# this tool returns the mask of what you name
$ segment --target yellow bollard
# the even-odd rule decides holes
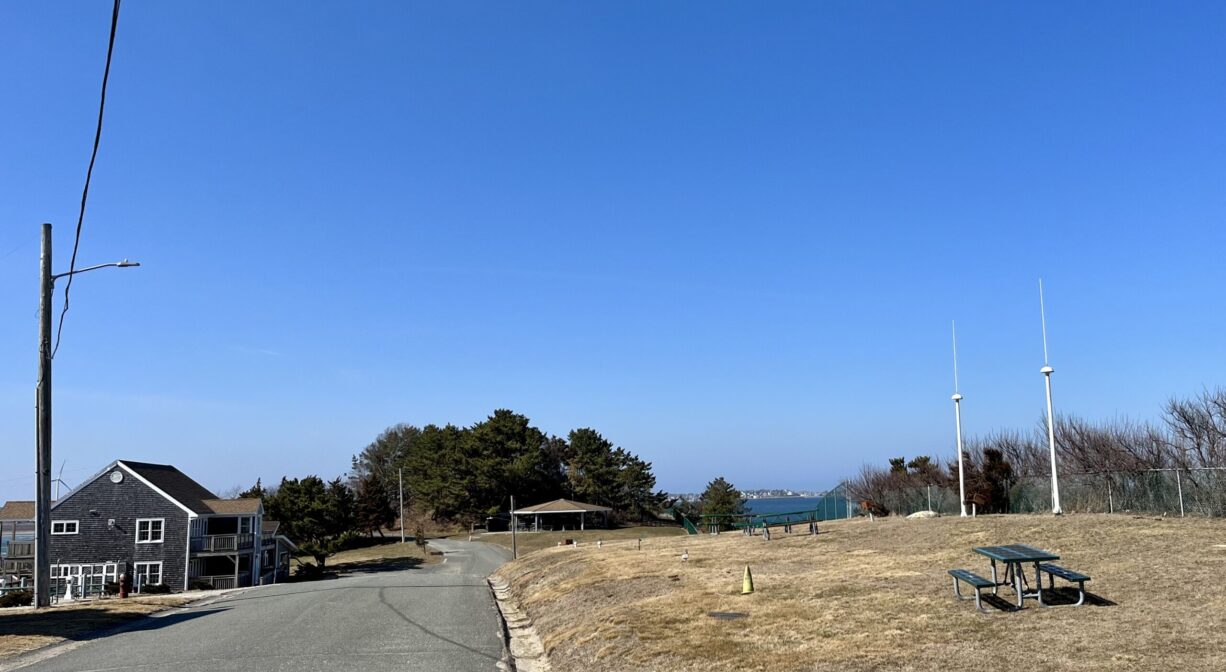
[[[753,581],[751,572],[749,566],[747,565],[744,570],[742,594],[750,594],[754,592]]]

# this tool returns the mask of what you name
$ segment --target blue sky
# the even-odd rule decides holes
[[[144,266],[79,277],[55,369],[55,460],[73,484],[117,457],[174,463],[215,490],[310,473],[334,476],[381,430],[394,422],[471,424],[501,406],[521,412],[552,434],[588,425],[654,463],[661,488],[692,491],[719,474],[742,487],[826,488],[860,466],[896,455],[953,455],[949,321],[957,318],[966,431],[1034,426],[1043,409],[1037,277],[1045,278],[1057,410],[1094,418],[1152,419],[1168,396],[1223,382],[1226,182],[1226,5],[1219,3],[385,3],[157,3],[128,0],[120,20],[103,138],[80,249],[84,264],[130,257]],[[0,499],[31,497],[39,223],[54,222],[57,268],[66,267],[95,116],[111,3],[3,2],[0,14],[0,442],[7,454]]]

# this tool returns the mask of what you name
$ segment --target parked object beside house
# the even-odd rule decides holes
[[[35,528],[34,523],[35,505],[34,501],[8,501],[0,509],[0,582],[6,585],[23,577],[31,577],[33,572],[33,543]]]
[[[54,592],[63,595],[69,582],[81,587],[84,596],[101,592],[108,583],[116,583],[120,575],[128,574],[135,591],[158,583],[177,591],[192,588],[233,588],[274,582],[288,576],[289,553],[296,549],[288,539],[276,534],[277,526],[267,527],[260,499],[221,499],[173,466],[117,460],[54,503],[51,509],[51,578]]]

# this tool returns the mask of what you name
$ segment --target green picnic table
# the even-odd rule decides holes
[[[992,572],[993,594],[997,594],[997,587],[1002,586],[1009,586],[1015,591],[1018,609],[1023,608],[1023,600],[1027,598],[1037,599],[1040,606],[1046,606],[1043,601],[1040,563],[1060,559],[1056,554],[1024,544],[1013,544],[1000,546],[974,547],[973,551],[990,559]],[[1034,591],[1027,592],[1027,582],[1023,565],[1033,563],[1036,582]],[[999,579],[997,563],[1002,563],[1005,567],[1005,581]]]

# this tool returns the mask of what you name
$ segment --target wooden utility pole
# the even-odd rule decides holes
[[[405,544],[404,517],[403,486],[403,469],[398,467],[399,495],[399,516],[400,538],[400,543]]]
[[[52,389],[52,298],[56,279],[103,268],[114,267],[124,268],[140,266],[138,262],[123,261],[101,264],[79,269],[71,268],[68,272],[56,275],[52,271],[52,225],[44,222],[42,229],[40,273],[39,364],[36,392],[36,477],[34,607],[49,607],[51,588],[49,539],[51,532],[50,510],[51,506]]]
[[[39,369],[36,399],[36,444],[36,531],[34,580],[35,586],[35,607],[50,607],[50,569],[49,538],[51,530],[50,518],[51,450],[52,427],[51,418],[51,378],[52,374],[51,336],[53,283],[52,270],[52,225],[44,222],[42,230],[40,274]]]
[[[511,504],[511,509],[510,511],[512,542],[513,559],[517,559],[517,546],[516,529],[517,527],[515,513],[515,503],[514,496],[511,496],[510,500]]]

